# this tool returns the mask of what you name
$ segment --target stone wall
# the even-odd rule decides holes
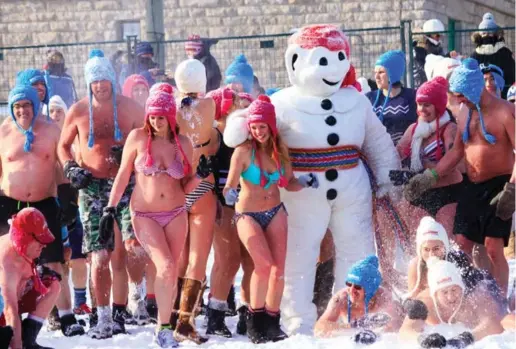
[[[204,37],[221,37],[288,33],[291,29],[314,23],[331,23],[341,25],[344,29],[373,28],[399,25],[401,19],[412,19],[414,28],[420,27],[425,20],[438,17],[446,24],[449,16],[463,22],[471,27],[478,25],[484,12],[491,11],[500,25],[514,25],[514,0],[375,0],[164,0],[165,40],[185,39],[189,34],[196,33]],[[15,72],[26,67],[43,67],[47,45],[119,40],[119,22],[126,20],[140,20],[142,37],[146,38],[145,17],[145,0],[49,0],[45,1],[1,0],[0,5],[0,47],[44,45],[38,48],[9,50],[2,50],[4,60],[0,62],[0,101],[5,100],[7,92],[13,85]],[[223,71],[237,53],[244,52],[265,87],[288,85],[283,59],[287,37],[221,40],[211,49]],[[352,60],[360,75],[369,76],[376,57],[387,50],[401,47],[400,33],[396,29],[348,33],[352,44]],[[76,81],[77,88],[82,96],[85,91],[82,75],[82,70],[90,48],[101,47],[108,55],[127,48],[124,43],[113,44],[64,46],[58,48],[65,56],[69,70]],[[167,43],[165,47],[167,69],[173,71],[178,62],[185,58],[182,43]],[[261,48],[260,41],[273,40],[273,48]]]

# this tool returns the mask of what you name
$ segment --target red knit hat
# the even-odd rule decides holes
[[[126,78],[122,89],[122,93],[125,97],[132,98],[132,89],[138,84],[143,84],[149,91],[149,86],[147,80],[141,75],[137,74],[133,74]]]
[[[227,115],[228,111],[233,105],[233,99],[235,95],[234,91],[227,87],[222,87],[211,91],[206,94],[206,97],[212,98],[215,102],[216,106],[215,120],[219,120],[223,116]]]
[[[27,247],[31,242],[36,241],[44,245],[48,245],[56,239],[49,229],[44,215],[38,210],[31,207],[23,209],[13,216],[9,232],[12,245],[16,252],[28,262],[32,265],[32,279],[34,283],[34,289],[43,295],[49,291],[42,282],[38,275],[34,261],[29,259],[27,255]]]
[[[448,81],[444,77],[438,76],[431,80],[426,82],[419,87],[416,94],[416,103],[430,103],[435,106],[436,113],[436,117],[439,118],[443,115],[446,110],[447,102]]]
[[[191,169],[191,167],[185,154],[182,148],[176,132],[176,106],[174,98],[172,94],[156,90],[149,96],[146,102],[145,110],[146,112],[145,123],[151,115],[158,116],[166,116],[177,146],[183,157],[183,166],[185,175],[189,173]],[[149,132],[147,147],[147,157],[146,166],[152,166],[153,162],[151,152],[152,136]]]
[[[249,130],[252,123],[265,123],[269,126],[272,136],[273,150],[273,154],[280,177],[278,184],[281,187],[285,187],[288,183],[281,170],[281,164],[277,147],[277,138],[278,132],[276,122],[275,108],[268,96],[264,95],[260,95],[257,99],[253,101],[247,109],[247,125]],[[260,183],[262,187],[266,185],[267,180],[262,169],[260,157],[256,156],[261,173]],[[253,146],[256,150],[256,142],[253,140]]]
[[[249,101],[249,103],[251,103],[255,100],[254,99],[251,95],[251,94],[243,92],[242,93],[238,93],[238,95],[240,99]]]
[[[195,34],[188,37],[188,41],[185,42],[185,51],[191,51],[196,53],[196,54],[200,52],[202,50],[203,44],[203,43],[199,35]]]
[[[153,94],[158,92],[162,92],[174,95],[174,88],[171,84],[164,82],[160,82],[155,84],[150,88],[149,93],[149,94]]]

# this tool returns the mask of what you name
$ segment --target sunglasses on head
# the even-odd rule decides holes
[[[347,281],[346,286],[354,289],[358,291],[362,290],[362,286],[354,284],[348,282]]]

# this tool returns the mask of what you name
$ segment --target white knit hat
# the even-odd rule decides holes
[[[203,64],[199,60],[193,59],[187,59],[179,64],[176,69],[174,76],[175,81],[179,91],[182,93],[196,93],[205,94],[207,81],[206,70]]]
[[[459,286],[462,291],[462,297],[459,305],[450,318],[449,317],[448,323],[450,323],[459,310],[462,303],[465,287],[464,283],[463,283],[460,271],[453,263],[442,260],[435,260],[435,257],[431,263],[429,263],[428,276],[427,276],[430,294],[434,303],[435,308],[440,321],[443,322],[438,309],[435,295],[437,291],[450,286]]]
[[[450,248],[449,238],[446,231],[442,225],[433,218],[428,216],[422,218],[419,225],[417,229],[416,238],[416,250],[418,257],[421,257],[421,247],[424,242],[432,240],[438,240],[444,243],[445,250],[445,254],[449,252]]]
[[[54,95],[50,98],[49,103],[49,105],[50,107],[55,106],[62,109],[63,110],[65,115],[67,114],[68,108],[66,104],[63,100],[59,95]]]
[[[426,56],[424,68],[427,79],[428,81],[438,76],[448,79],[455,68],[459,67],[462,63],[458,60],[453,58],[445,57],[439,55],[429,54]]]

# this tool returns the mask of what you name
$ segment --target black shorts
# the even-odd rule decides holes
[[[436,214],[441,208],[449,204],[457,202],[458,198],[463,187],[464,182],[453,184],[453,185],[431,189],[427,191],[419,198],[409,203],[425,210],[428,214],[435,218]]]
[[[38,209],[44,216],[47,222],[49,229],[56,239],[44,248],[41,253],[38,263],[40,264],[53,263],[64,263],[63,243],[62,241],[61,226],[58,218],[59,210],[56,198],[51,197],[37,202],[26,202],[20,201],[4,196],[0,196],[0,231],[2,235],[8,233],[9,229],[8,220],[12,218],[12,216],[24,208],[31,207]]]
[[[454,226],[454,234],[459,235],[463,235],[469,240],[479,244],[484,244],[485,237],[500,238],[504,239],[504,245],[507,247],[512,224],[511,220],[504,221],[496,216],[496,206],[491,206],[490,202],[499,192],[503,190],[504,186],[510,179],[510,175],[503,175],[491,179],[481,183],[473,183],[465,175],[461,194],[458,198],[458,202]]]

